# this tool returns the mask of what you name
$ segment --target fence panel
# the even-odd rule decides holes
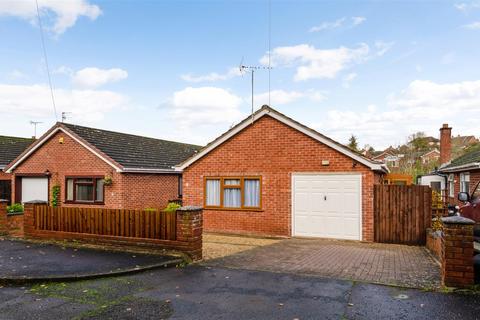
[[[67,207],[36,206],[34,214],[34,225],[37,230],[66,232],[101,235],[135,238],[140,238],[164,240],[176,240],[176,212],[166,212],[158,210],[137,210],[115,209],[89,208]]]
[[[417,245],[424,245],[426,241],[426,229],[431,225],[432,205],[432,195],[430,187],[413,185],[408,186],[400,185],[375,185],[374,190],[374,224],[375,242]]]

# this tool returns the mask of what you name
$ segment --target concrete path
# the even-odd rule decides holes
[[[480,315],[480,296],[452,294],[397,288],[338,280],[278,273],[195,266],[183,268],[173,268],[146,272],[128,276],[107,278],[69,283],[48,283],[24,287],[0,287],[0,316],[2,320],[19,319],[141,319],[226,319],[230,320],[243,319],[281,320],[337,319],[449,319],[478,319]]]
[[[109,275],[117,273],[134,272],[146,268],[159,267],[172,262],[176,264],[181,263],[181,259],[165,256],[89,249],[90,248],[72,248],[51,244],[34,243],[16,240],[10,240],[0,239],[0,281],[4,282],[21,281],[25,280],[38,281],[42,279],[62,279],[90,277],[104,275]]]
[[[203,262],[204,265],[242,269],[311,275],[334,278],[417,288],[437,288],[440,283],[440,267],[424,247],[370,243],[363,243],[351,241],[342,241],[319,239],[302,239],[294,238],[274,242],[270,244],[260,244],[237,252],[233,249],[231,254],[208,260]],[[235,236],[235,242],[240,242]],[[210,242],[209,247],[215,247]],[[246,248],[242,244],[239,248]]]

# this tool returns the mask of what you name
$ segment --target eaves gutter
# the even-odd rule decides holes
[[[165,169],[145,168],[124,168],[119,172],[122,173],[170,173],[177,174],[182,172],[183,171],[178,171],[172,168],[173,169]]]
[[[468,163],[468,164],[451,167],[443,168],[439,168],[439,170],[437,171],[448,173],[462,171],[471,170],[480,169],[480,162],[474,162],[472,163]]]

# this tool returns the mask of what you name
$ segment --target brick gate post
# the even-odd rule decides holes
[[[474,251],[473,236],[473,227],[475,223],[473,220],[458,216],[446,217],[441,218],[443,225],[442,254],[442,282],[445,286],[456,287],[467,287],[474,284],[474,278],[473,255]]]
[[[34,216],[35,210],[35,206],[40,205],[47,205],[48,203],[44,201],[36,200],[35,200],[24,203],[24,236],[27,237],[34,234],[35,230],[35,224],[34,226],[35,220]]]
[[[8,233],[7,218],[7,208],[8,200],[0,199],[0,235],[5,235]]]
[[[194,260],[202,260],[202,250],[203,218],[203,210],[201,207],[191,206],[184,206],[176,210],[176,240],[178,241],[187,242],[187,247],[184,251]]]

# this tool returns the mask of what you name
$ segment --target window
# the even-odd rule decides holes
[[[449,174],[448,177],[448,185],[449,193],[449,197],[453,198],[455,196],[454,193],[454,174]]]
[[[12,204],[11,203],[11,181],[9,180],[0,180],[0,199],[8,200],[8,205]]]
[[[178,177],[178,197],[181,198],[183,197],[183,178],[180,174]]]
[[[471,173],[460,173],[460,192],[465,192],[469,193],[470,174]]]
[[[242,178],[236,177],[218,177],[213,178],[205,178],[205,206],[212,208],[241,209],[259,209],[261,206],[261,181],[260,177],[246,177]]]
[[[66,202],[91,203],[104,203],[104,177],[67,177],[65,186],[66,190]]]

